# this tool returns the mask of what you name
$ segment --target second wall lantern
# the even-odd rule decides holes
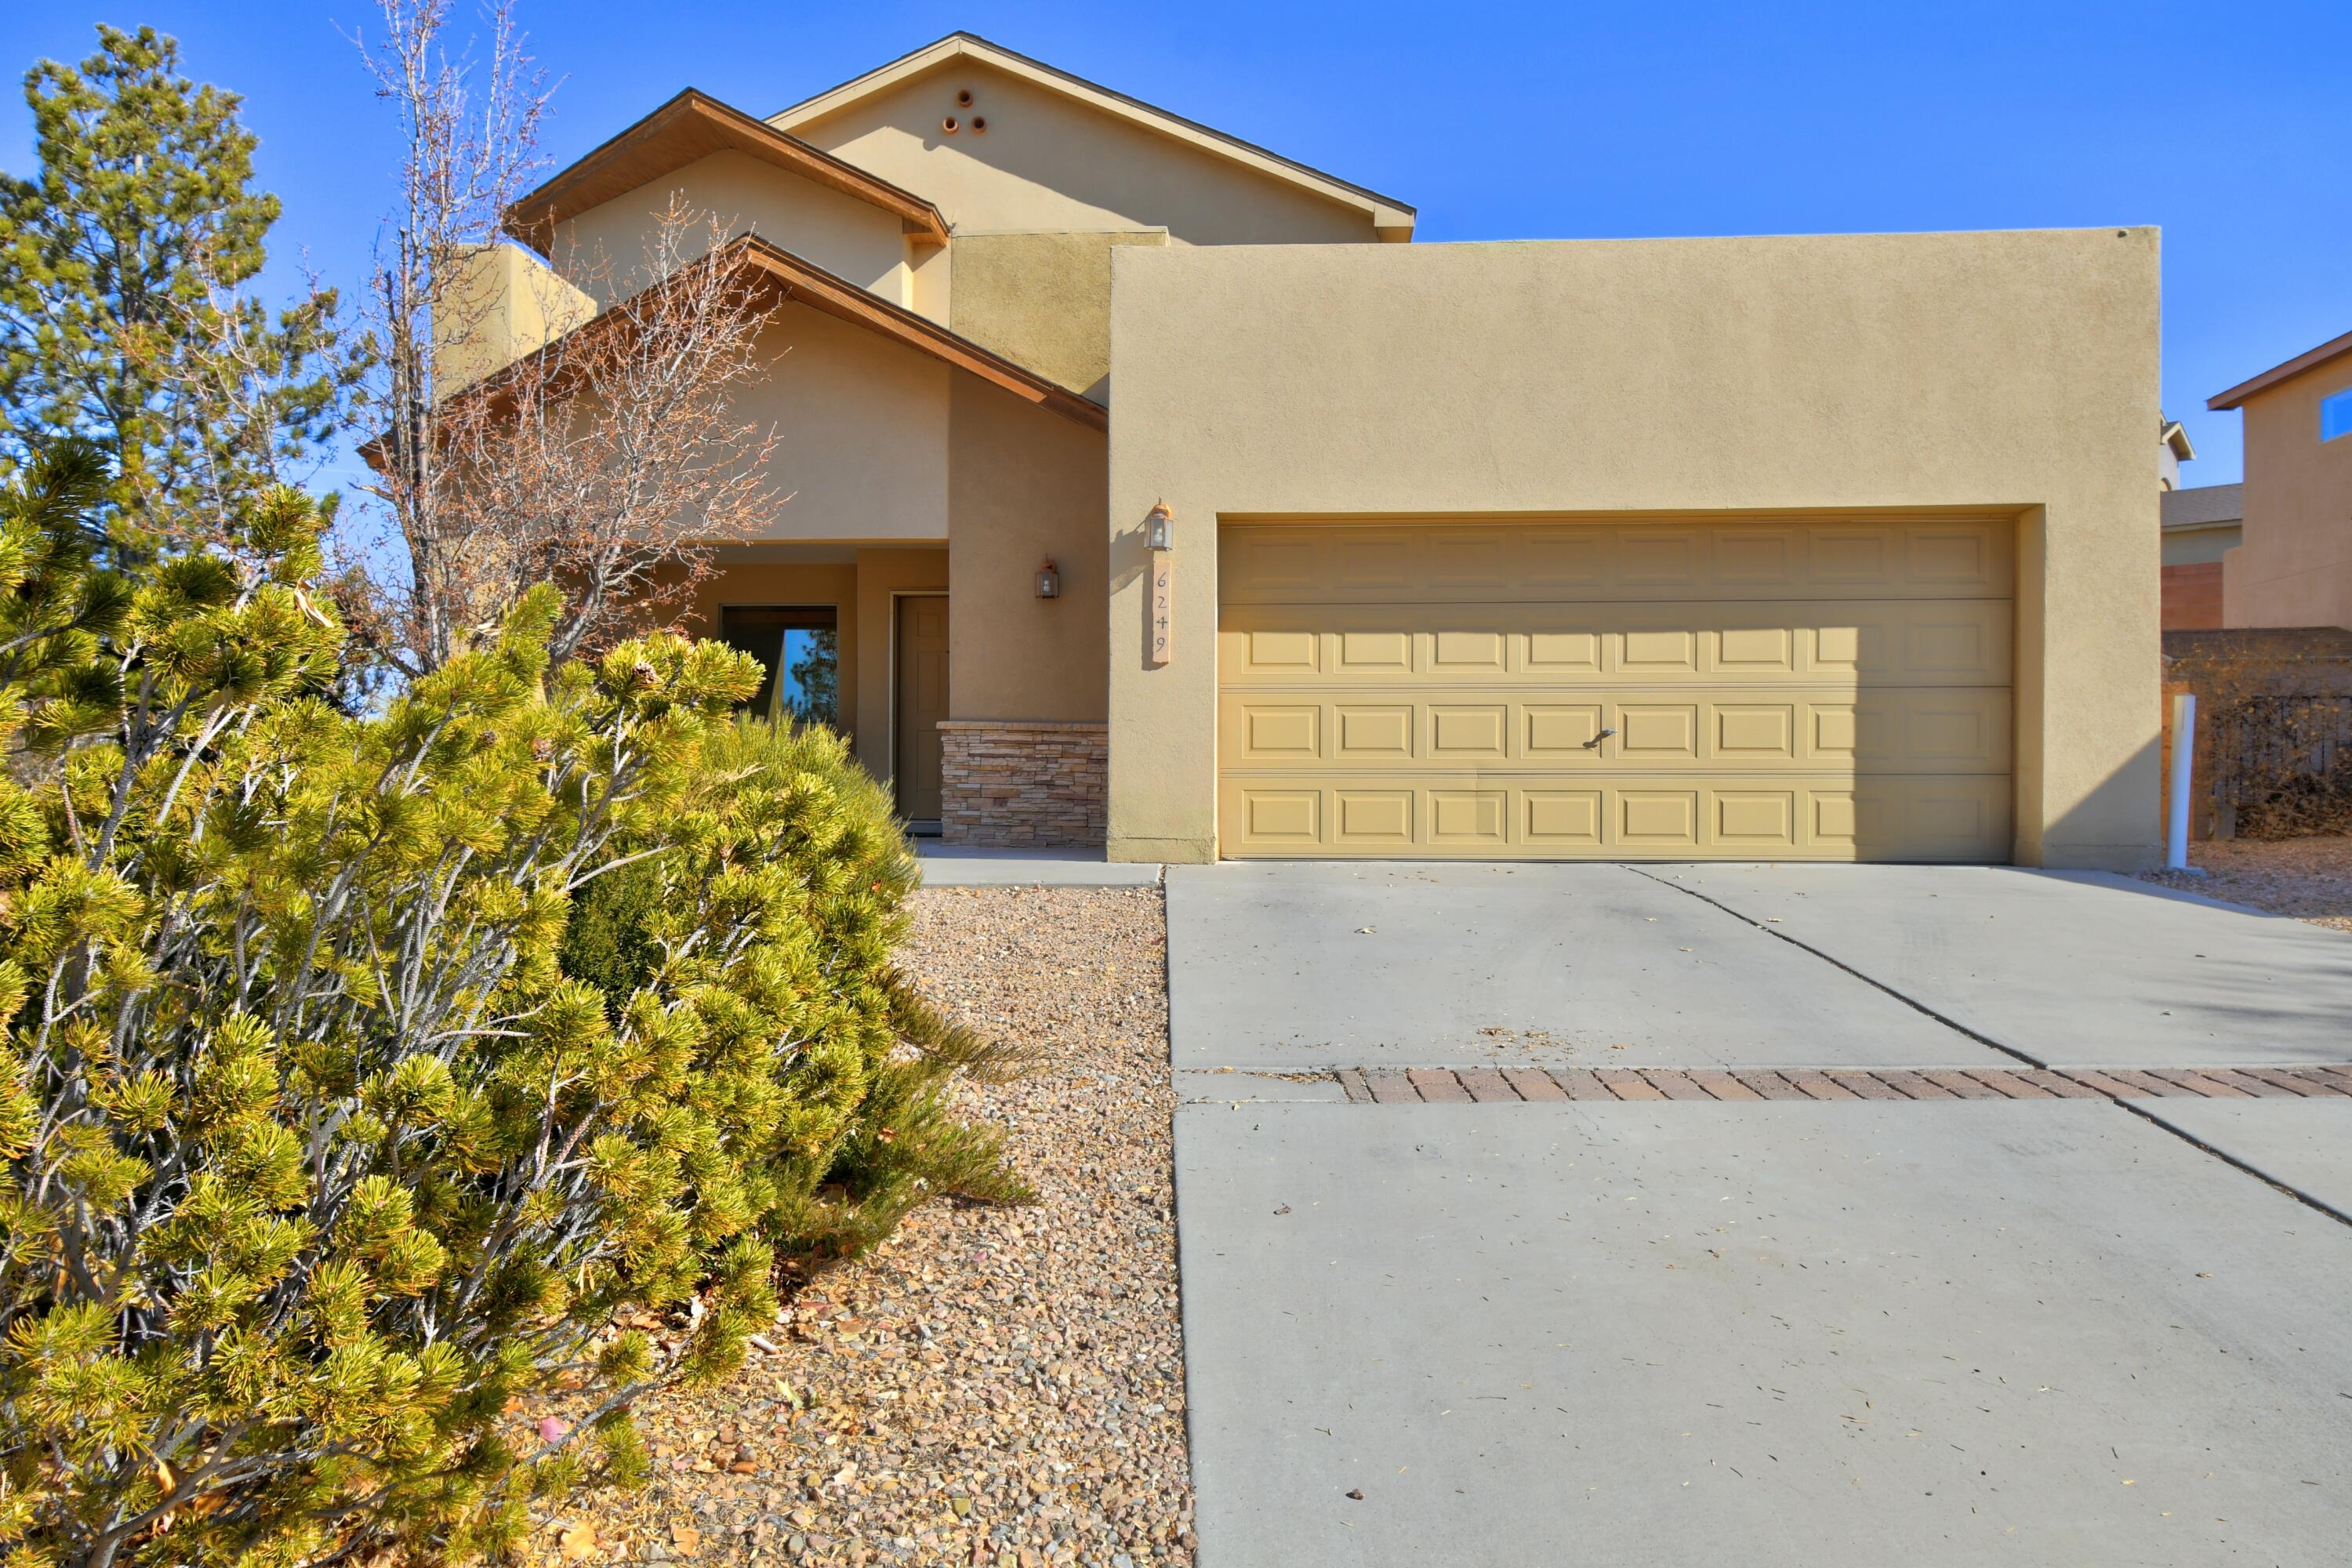
[[[1041,599],[1055,599],[1060,595],[1060,574],[1054,558],[1046,557],[1035,573],[1034,588],[1035,596]]]

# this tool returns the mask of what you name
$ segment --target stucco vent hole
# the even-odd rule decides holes
[[[942,131],[948,134],[953,134],[957,132],[960,127],[958,119],[952,115],[943,119],[941,125]]]
[[[971,121],[971,128],[975,134],[983,133],[987,127],[987,122],[984,117],[975,115]]]
[[[959,90],[956,96],[956,101],[959,107],[970,107],[973,101],[972,92],[968,89]]]

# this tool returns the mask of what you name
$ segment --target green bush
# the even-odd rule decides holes
[[[565,972],[620,996],[648,982],[689,988],[700,984],[709,938],[702,911],[748,899],[771,900],[778,930],[800,929],[830,963],[831,1013],[820,1033],[854,1048],[855,1070],[820,1051],[806,1068],[840,1094],[825,1102],[837,1115],[806,1122],[770,1173],[774,1184],[761,1228],[782,1256],[810,1265],[853,1256],[888,1234],[907,1210],[932,1194],[1021,1203],[1032,1194],[1003,1164],[999,1134],[955,1117],[945,1097],[959,1072],[988,1079],[1023,1070],[1022,1056],[942,1020],[896,971],[892,954],[906,933],[905,899],[919,883],[919,868],[893,816],[889,797],[829,731],[740,721],[706,734],[700,791],[662,825],[660,851],[583,889],[562,952]]]
[[[914,871],[880,795],[827,736],[769,736],[730,717],[761,672],[740,652],[661,635],[622,645],[593,666],[548,667],[551,591],[525,601],[500,633],[364,720],[325,702],[341,633],[307,585],[318,568],[315,514],[281,494],[236,532],[254,552],[172,561],[134,588],[91,569],[84,511],[102,474],[74,449],[35,465],[0,510],[0,726],[37,765],[0,784],[0,1538],[17,1563],[296,1564],[373,1539],[458,1557],[511,1544],[531,1492],[644,1468],[627,1405],[659,1380],[717,1375],[772,1311],[776,1251],[852,1251],[927,1189],[1015,1197],[988,1138],[959,1129],[940,1104],[946,1073],[989,1065],[984,1049],[921,1009],[889,966]],[[612,1325],[622,1311],[677,1307],[699,1289],[705,1307],[673,1352]],[[518,1438],[509,1405],[561,1387],[587,1407],[577,1427]]]

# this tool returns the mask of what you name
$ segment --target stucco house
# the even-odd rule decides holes
[[[2243,423],[2242,540],[2222,557],[2223,626],[2233,628],[2326,626],[2352,628],[2352,333],[2346,333],[2208,399],[2211,410],[2241,410]]]
[[[837,722],[915,822],[971,843],[1094,842],[1129,860],[1264,856],[1929,859],[2137,868],[2156,853],[2158,574],[2146,437],[2158,407],[2158,237],[2152,229],[1415,245],[1411,205],[962,33],[762,120],[684,92],[518,203],[509,231],[539,254],[587,237],[621,248],[675,191],[728,216],[775,287],[777,372],[759,395],[784,434],[773,526],[727,547],[698,616],[782,669],[770,707]],[[514,353],[565,324],[515,310]],[[528,291],[536,261],[514,250],[503,287]]]
[[[2164,631],[2216,629],[2224,626],[2223,561],[2242,542],[2242,483],[2166,489],[2160,498],[2161,576],[2161,626]]]

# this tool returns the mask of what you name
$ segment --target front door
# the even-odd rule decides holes
[[[901,595],[897,601],[895,711],[895,771],[898,810],[912,825],[936,832],[941,813],[941,739],[938,725],[949,716],[949,601],[945,595]]]

